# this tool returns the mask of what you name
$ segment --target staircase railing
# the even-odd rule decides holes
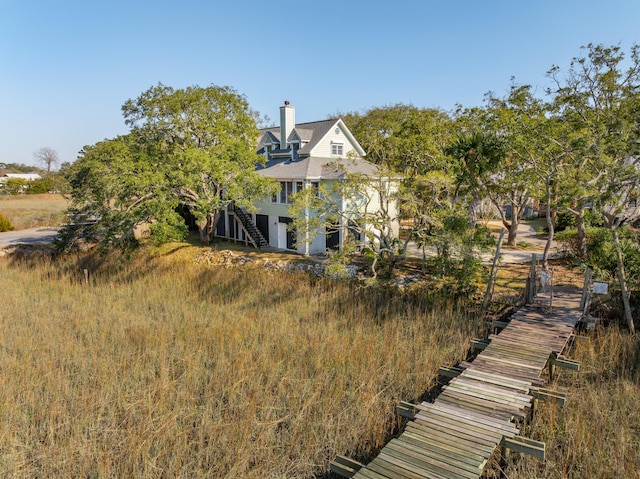
[[[240,223],[245,233],[253,245],[257,248],[261,248],[268,246],[268,242],[256,226],[252,221],[250,216],[234,203],[231,203],[229,210],[231,212],[240,220]]]

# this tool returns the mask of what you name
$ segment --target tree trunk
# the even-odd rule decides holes
[[[202,243],[208,246],[213,238],[214,233],[216,228],[219,221],[222,216],[222,210],[217,210],[207,213],[203,221],[197,223],[199,231],[201,243]]]
[[[577,241],[578,241],[577,250],[578,258],[585,259],[587,254],[586,243],[586,230],[584,222],[584,218],[585,212],[584,206],[581,206],[578,211],[576,215]]]
[[[548,229],[548,236],[542,258],[542,267],[544,270],[548,270],[548,258],[551,246],[554,236],[554,218],[552,217],[551,204],[551,188],[549,183],[547,181],[546,186],[546,221]]]
[[[209,244],[209,239],[207,234],[208,214],[203,221],[197,222],[198,229],[201,243],[207,245]]]
[[[517,235],[517,231],[519,224],[516,215],[512,214],[511,224],[504,222],[502,223],[508,228],[508,234],[507,245],[512,247],[516,246]]]
[[[479,195],[477,190],[473,190],[471,203],[469,209],[470,218],[469,222],[472,227],[475,227],[477,223],[477,220],[480,208],[480,204]]]
[[[612,230],[612,236],[616,251],[618,267],[618,277],[622,293],[622,297],[624,306],[625,316],[628,326],[632,334],[636,332],[635,331],[626,283],[626,279],[622,251],[617,231],[614,227]]]

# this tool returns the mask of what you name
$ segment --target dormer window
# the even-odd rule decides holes
[[[332,156],[343,156],[344,152],[344,147],[343,143],[339,143],[333,142],[331,146],[331,152]]]

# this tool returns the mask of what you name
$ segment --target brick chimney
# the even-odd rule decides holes
[[[287,140],[292,131],[295,127],[295,108],[290,105],[289,101],[285,101],[283,106],[280,107],[280,137],[281,141],[280,146],[283,149],[287,148]]]

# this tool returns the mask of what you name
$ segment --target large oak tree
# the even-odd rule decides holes
[[[85,148],[68,173],[71,182],[74,214],[79,223],[91,223],[91,230],[104,245],[128,246],[135,243],[132,232],[138,226],[145,223],[150,225],[151,236],[159,241],[183,237],[185,232],[184,222],[177,211],[180,206],[195,216],[202,242],[209,243],[221,212],[231,201],[251,210],[254,200],[270,194],[273,189],[273,182],[257,174],[254,167],[264,159],[255,153],[259,134],[256,124],[257,115],[250,108],[244,96],[227,86],[190,87],[178,89],[159,84],[125,103],[122,108],[126,124],[131,127],[131,134]],[[77,235],[70,226],[63,234],[68,245]]]

